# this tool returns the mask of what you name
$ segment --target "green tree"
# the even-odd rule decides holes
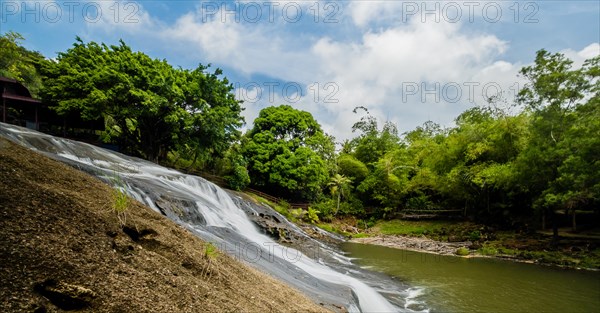
[[[262,189],[274,192],[287,198],[302,200],[314,200],[318,197],[328,180],[329,174],[327,160],[333,156],[334,148],[332,139],[323,132],[320,126],[308,112],[297,110],[287,105],[282,105],[275,107],[268,107],[262,110],[254,122],[254,126],[246,133],[243,154],[248,162],[248,169],[253,185]]]
[[[37,97],[42,84],[41,76],[37,70],[46,60],[39,52],[31,51],[23,47],[20,43],[25,39],[18,33],[10,31],[0,37],[0,76],[16,79],[24,84],[29,90],[33,97]]]
[[[337,202],[336,209],[334,215],[338,214],[340,207],[341,197],[346,193],[350,183],[353,181],[349,178],[339,174],[335,174],[331,179],[329,185],[331,188],[331,194],[337,197]]]
[[[553,226],[554,240],[558,241],[558,228],[556,210],[572,210],[586,202],[594,202],[598,197],[597,189],[598,175],[588,173],[597,166],[598,159],[594,149],[597,123],[589,121],[586,117],[596,115],[598,103],[598,63],[599,57],[586,61],[581,69],[572,69],[572,61],[559,53],[552,54],[541,49],[537,54],[534,65],[525,67],[521,70],[521,74],[528,80],[528,84],[519,93],[518,100],[532,112],[531,137],[527,148],[520,158],[520,166],[522,177],[529,189],[534,207],[539,208],[545,217],[550,212]]]
[[[392,122],[385,122],[380,132],[377,119],[371,115],[365,107],[357,107],[352,111],[355,113],[362,109],[366,113],[359,122],[355,123],[352,127],[353,132],[359,131],[360,135],[355,138],[349,143],[351,147],[345,148],[346,150],[351,149],[352,155],[357,159],[369,167],[373,167],[378,160],[388,152],[396,148],[399,144],[399,138],[397,128]]]
[[[214,74],[205,74],[206,67],[200,65],[196,70],[190,71],[174,68],[164,60],[153,59],[141,52],[134,52],[122,40],[118,46],[109,46],[92,42],[86,44],[78,38],[72,48],[65,52],[59,53],[58,58],[42,67],[46,82],[42,95],[45,102],[52,104],[59,114],[77,116],[85,120],[95,120],[104,118],[106,126],[105,140],[119,144],[125,152],[155,161],[166,158],[167,152],[187,144],[195,151],[204,149],[211,156],[220,151],[225,151],[238,134],[234,129],[240,126],[243,120],[240,115],[241,108],[231,93],[232,88],[227,81],[218,79],[219,70]]]
[[[518,207],[507,195],[514,192],[511,178],[514,174],[514,168],[513,163],[524,147],[523,142],[527,135],[528,120],[525,115],[509,116],[487,107],[468,109],[456,119],[457,127],[451,131],[444,143],[445,149],[444,161],[439,164],[440,173],[444,178],[444,182],[440,185],[451,205],[456,206],[462,205],[466,214],[496,221],[509,221],[512,217],[529,214],[525,212],[511,212],[510,207]]]
[[[224,157],[220,159],[217,174],[221,175],[225,178],[229,188],[240,191],[247,187],[251,182],[247,167],[247,163],[242,154],[242,149],[241,144],[237,143],[231,146],[226,152]]]
[[[410,169],[406,166],[403,159],[397,159],[395,151],[387,154],[381,158],[373,165],[373,169],[367,177],[356,189],[364,195],[368,197],[369,201],[376,201],[373,204],[377,205],[380,209],[375,213],[383,217],[387,218],[398,211],[402,204],[402,200],[406,192],[406,188],[408,181],[406,173]]]
[[[180,139],[177,143],[177,150],[187,151],[187,157],[192,160],[191,166],[193,167],[197,160],[201,160],[204,168],[212,169],[216,167],[216,161],[223,158],[230,147],[240,139],[241,135],[239,129],[244,121],[240,114],[242,110],[240,101],[236,100],[233,91],[233,87],[226,78],[221,79],[222,71],[218,68],[212,73],[207,72],[210,66],[204,66],[200,64],[197,68],[191,71],[184,71],[188,81],[184,86],[185,107],[186,111],[191,113],[191,117],[186,120],[186,126],[180,135]],[[236,170],[241,174],[241,169]]]
[[[353,156],[349,154],[341,154],[337,160],[337,165],[339,173],[351,179],[353,183],[358,184],[364,180],[368,175],[369,171],[366,165],[357,159]]]

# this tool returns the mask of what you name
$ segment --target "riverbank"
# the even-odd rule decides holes
[[[328,312],[325,308],[315,303],[296,290],[228,256],[160,214],[132,199],[126,197],[95,178],[32,151],[0,138],[0,274],[0,312],[175,312]]]
[[[353,238],[349,240],[350,242],[382,246],[399,249],[443,255],[456,255],[456,252],[461,248],[467,249],[473,243],[467,242],[450,243],[437,241],[422,237],[394,236],[375,236],[371,237]]]
[[[330,223],[318,225],[327,230],[344,234],[352,242],[390,247],[392,248],[445,255],[452,255],[466,257],[477,257],[496,258],[521,262],[589,270],[600,270],[600,237],[588,233],[572,234],[563,230],[558,244],[552,244],[551,234],[533,232],[501,231],[482,225],[469,222],[457,221],[418,221],[396,220],[375,222],[372,227],[365,228],[361,227],[361,223],[353,219],[338,219]]]

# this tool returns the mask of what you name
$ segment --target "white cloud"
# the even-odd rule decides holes
[[[196,51],[211,62],[226,64],[232,68],[240,71],[245,74],[253,74],[260,73],[279,78],[292,80],[297,79],[298,73],[303,73],[300,69],[305,68],[305,56],[302,51],[296,51],[289,48],[290,40],[285,39],[279,35],[275,24],[255,24],[249,25],[242,23],[236,22],[234,18],[226,19],[217,18],[207,19],[200,10],[194,13],[189,13],[179,18],[174,24],[159,31],[159,35],[167,42],[177,44],[185,43],[185,53],[189,55],[189,51]],[[219,11],[213,16],[220,16]]]
[[[164,30],[161,35],[166,39],[173,39],[177,41],[181,41],[193,43],[191,51],[198,49],[207,54],[210,59],[223,60],[235,58],[241,48],[241,37],[242,33],[238,23],[224,23],[217,20],[203,23],[195,13],[188,13],[177,20],[174,25]]]
[[[159,26],[155,24],[150,15],[143,7],[141,3],[133,1],[117,0],[119,1],[89,1],[79,4],[74,2],[70,5],[77,5],[73,11],[82,16],[75,16],[82,19],[91,30],[97,29],[112,33],[127,33],[131,34],[135,33],[146,32]]]
[[[365,27],[375,21],[389,20],[391,18],[400,18],[399,12],[400,13],[402,5],[402,1],[351,1],[347,7],[348,15],[351,17],[354,24],[360,27]]]
[[[417,20],[412,20],[408,25],[393,27],[376,32],[369,31],[364,34],[360,41],[352,42],[341,42],[326,38],[321,39],[313,45],[312,52],[320,62],[320,80],[336,82],[339,86],[339,103],[326,106],[322,109],[329,112],[339,112],[350,111],[355,107],[361,105],[366,106],[381,119],[397,121],[401,130],[408,130],[430,119],[444,123],[450,122],[455,116],[466,108],[467,94],[465,83],[475,82],[484,85],[483,78],[495,83],[502,75],[502,80],[510,80],[504,77],[514,76],[509,63],[495,61],[507,48],[507,43],[494,36],[483,34],[468,34],[462,31],[459,24],[435,23],[421,23]],[[350,136],[350,126],[356,119],[351,122],[345,114],[336,122],[329,122],[333,125],[339,125],[334,134],[342,138]],[[450,92],[443,87],[458,85],[462,90],[464,100],[453,104],[443,100],[443,96]],[[416,85],[419,90],[414,95],[406,96],[402,86]],[[437,90],[429,93],[422,92],[437,86]]]
[[[594,43],[589,45],[577,53],[581,57],[587,59],[593,58],[599,55],[600,55],[600,43]]]
[[[344,41],[318,37],[301,49],[296,49],[297,45],[291,36],[272,24],[253,25],[250,29],[244,24],[218,19],[202,21],[200,12],[186,14],[179,18],[176,23],[161,32],[166,41],[185,42],[188,50],[199,50],[209,61],[225,64],[246,74],[263,74],[281,80],[298,82],[305,87],[317,81],[321,96],[331,95],[332,89],[323,89],[326,83],[335,83],[339,90],[332,98],[338,102],[314,101],[313,97],[304,97],[300,102],[293,105],[313,113],[340,140],[351,136],[351,126],[359,117],[350,113],[355,106],[368,106],[371,112],[380,118],[398,121],[401,129],[407,130],[429,119],[440,120],[449,120],[466,108],[461,105],[444,103],[443,98],[437,101],[430,94],[423,102],[420,93],[403,100],[403,83],[414,83],[420,85],[422,81],[436,83],[442,86],[449,82],[463,83],[478,79],[475,75],[492,64],[507,49],[507,43],[494,36],[485,34],[469,34],[463,31],[459,24],[439,23],[421,23],[417,18],[408,24],[374,31],[366,31],[355,41]],[[261,105],[247,103],[246,121],[251,122]],[[506,73],[498,64],[487,71]],[[276,104],[286,103],[285,98],[281,98]]]
[[[583,48],[580,52],[572,49],[567,49],[560,52],[568,58],[573,61],[573,67],[579,67],[583,64],[585,60],[593,58],[600,55],[600,43],[593,43]]]

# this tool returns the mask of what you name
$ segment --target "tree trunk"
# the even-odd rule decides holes
[[[195,149],[194,158],[192,162],[188,168],[186,169],[188,170],[192,169],[195,164],[196,163],[199,152],[200,151],[196,150]]]
[[[334,216],[337,215],[337,214],[339,211],[341,197],[341,193],[338,192],[337,206]]]
[[[555,211],[556,210],[552,210],[552,220],[553,236],[552,240],[554,245],[558,244],[559,239],[558,230],[558,217]]]
[[[576,218],[576,211],[574,208],[572,211],[572,229],[575,233],[577,231]]]
[[[490,202],[489,189],[486,189],[487,197],[487,212],[489,216],[490,213]]]
[[[541,225],[542,230],[545,230],[546,228],[546,209],[542,210],[542,227]]]

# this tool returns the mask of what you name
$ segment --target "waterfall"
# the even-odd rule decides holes
[[[0,135],[12,141],[87,172],[113,185],[118,181],[121,188],[131,196],[155,210],[164,214],[203,239],[212,243],[225,252],[290,284],[322,302],[342,305],[352,312],[394,312],[406,310],[398,305],[393,305],[374,288],[368,285],[359,278],[367,276],[355,270],[345,270],[341,267],[335,269],[320,260],[319,256],[309,256],[289,247],[280,245],[262,233],[226,191],[200,177],[184,174],[141,159],[128,156],[88,144],[52,136],[16,126],[0,123]],[[378,288],[401,298],[404,291],[396,286],[391,288],[389,284]],[[160,206],[161,201],[176,204],[178,210],[165,212]],[[328,253],[333,258],[350,263],[344,256],[326,248],[323,253]],[[352,273],[360,273],[351,277]]]

